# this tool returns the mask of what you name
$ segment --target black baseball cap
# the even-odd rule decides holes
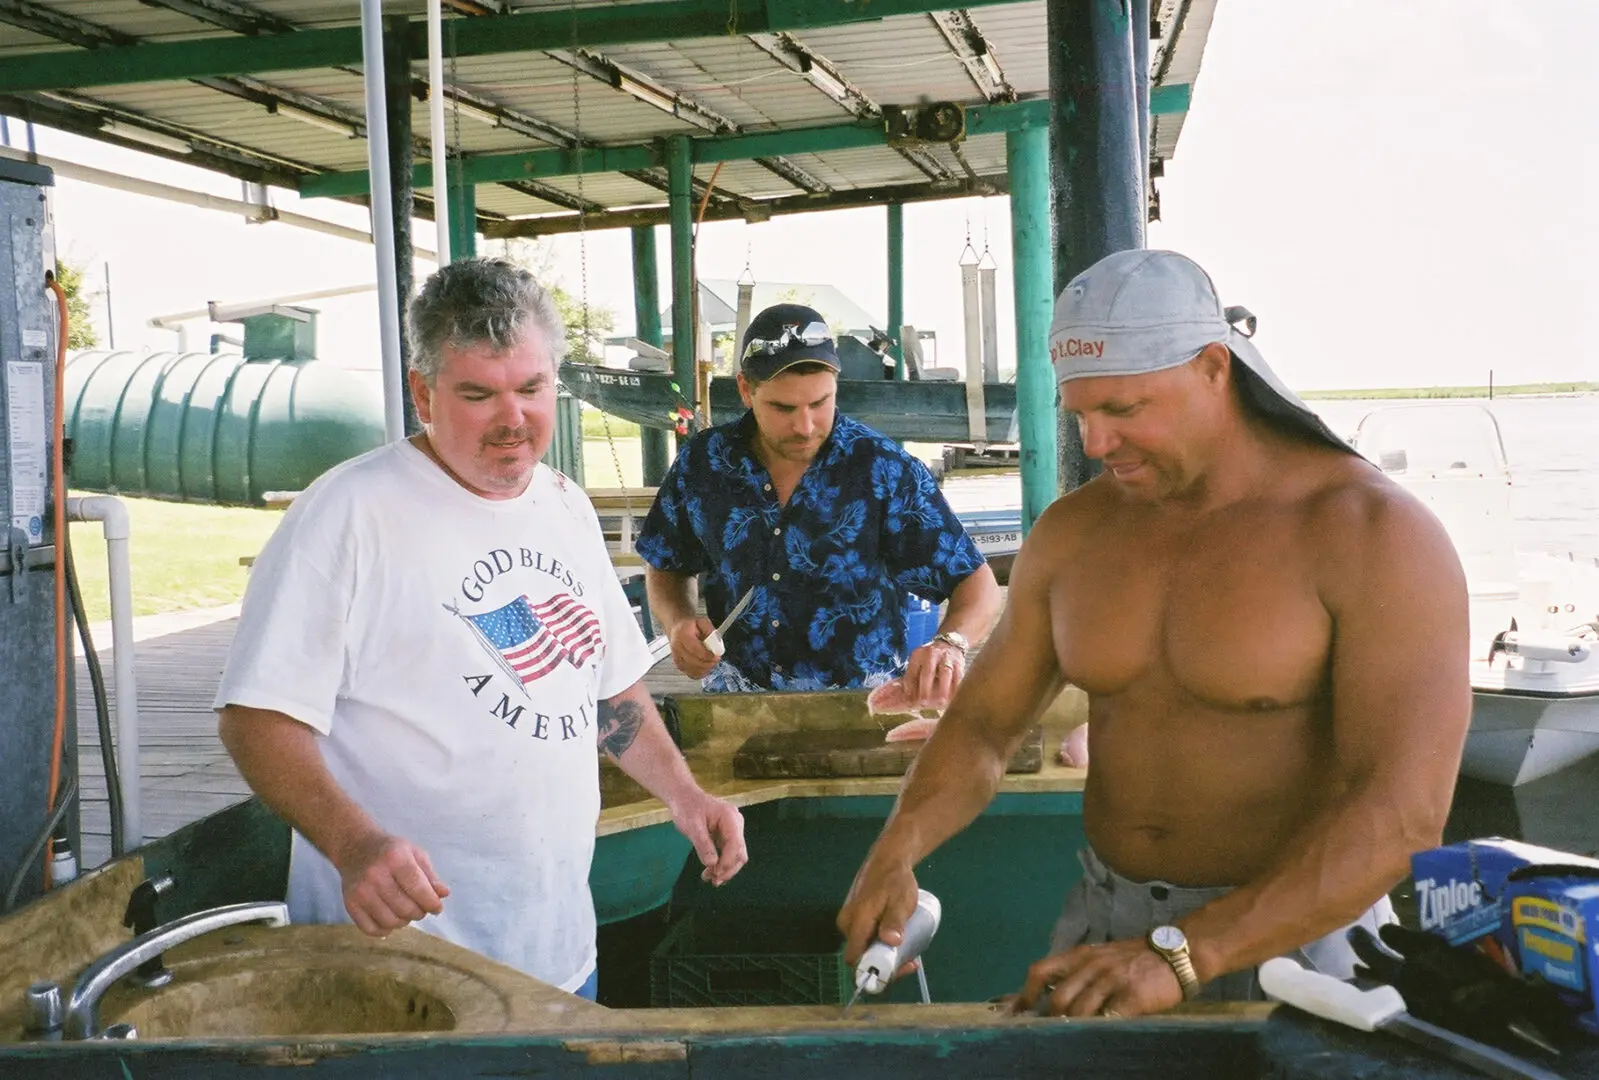
[[[804,305],[785,303],[767,307],[752,319],[744,334],[740,347],[740,367],[745,374],[758,381],[771,379],[793,365],[805,362],[819,362],[838,372],[841,367],[831,330],[819,312]]]

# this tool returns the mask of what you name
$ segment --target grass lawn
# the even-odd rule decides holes
[[[247,569],[239,565],[240,556],[256,555],[281,518],[281,511],[221,507],[126,497],[130,520],[130,551],[134,614],[140,615],[216,606],[238,601],[242,597],[247,579]],[[99,522],[71,524],[74,561],[90,621],[101,621],[110,618],[105,543]]]

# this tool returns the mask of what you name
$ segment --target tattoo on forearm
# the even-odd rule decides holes
[[[634,742],[645,719],[645,711],[638,702],[626,699],[612,699],[599,702],[597,711],[600,748],[613,758],[620,758]]]

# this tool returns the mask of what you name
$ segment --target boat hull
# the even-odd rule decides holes
[[[1599,693],[1568,696],[1541,696],[1479,690],[1473,694],[1473,714],[1460,770],[1463,775],[1493,783],[1514,786],[1533,781],[1559,771],[1599,751]]]
[[[965,384],[957,382],[869,380],[839,380],[837,406],[846,415],[896,440],[925,442],[972,442]],[[676,425],[678,408],[688,403],[670,373],[642,372],[571,363],[561,364],[561,382],[573,396],[605,412],[644,426],[670,430]],[[1015,441],[1016,386],[1010,383],[984,383],[985,438],[991,443]],[[715,377],[711,385],[711,414],[713,423],[734,418],[744,410],[735,378]]]

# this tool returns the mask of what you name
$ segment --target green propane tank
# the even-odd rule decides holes
[[[380,373],[345,368],[317,359],[248,359],[242,353],[149,353],[86,351],[69,357],[65,374],[66,430],[75,445],[68,483],[73,489],[225,505],[260,506],[266,492],[299,492],[329,468],[385,442]]]

